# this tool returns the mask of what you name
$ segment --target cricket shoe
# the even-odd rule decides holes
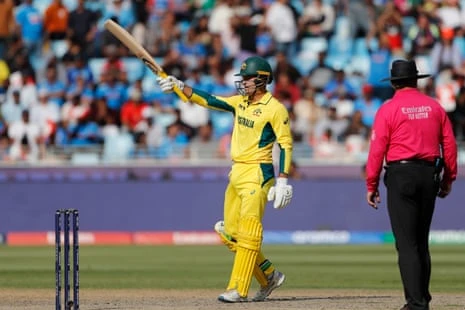
[[[219,295],[218,300],[222,302],[229,303],[247,302],[247,297],[241,297],[237,290],[233,289],[234,290],[229,290]]]
[[[269,277],[267,285],[260,288],[260,289],[256,294],[252,300],[255,301],[264,301],[272,292],[274,290],[282,285],[285,280],[285,275],[279,271],[275,270]]]

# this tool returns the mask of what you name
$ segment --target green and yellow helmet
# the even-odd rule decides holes
[[[234,75],[237,76],[256,76],[266,84],[270,84],[273,79],[272,69],[270,65],[267,60],[261,57],[257,56],[253,56],[246,59],[241,65],[240,72]]]

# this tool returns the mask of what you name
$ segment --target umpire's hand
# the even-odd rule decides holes
[[[378,190],[374,192],[367,192],[366,198],[369,205],[375,209],[378,209],[377,203],[378,205],[381,201]]]
[[[452,184],[450,183],[448,184],[441,182],[439,190],[437,196],[440,198],[445,198],[451,192]]]

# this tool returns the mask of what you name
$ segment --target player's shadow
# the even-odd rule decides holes
[[[386,295],[378,295],[380,296],[373,295],[375,296],[372,295],[368,296],[332,296],[322,297],[314,296],[310,297],[304,296],[294,296],[286,297],[272,298],[268,298],[264,301],[262,302],[278,302],[283,301],[281,302],[298,301],[323,300],[346,300],[367,299],[392,298],[394,296]]]

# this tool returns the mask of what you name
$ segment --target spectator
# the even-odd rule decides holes
[[[258,22],[257,29],[256,40],[257,54],[263,57],[269,57],[274,55],[276,47],[271,33],[269,28],[263,21],[263,15],[255,15],[255,20],[262,19]]]
[[[334,33],[335,19],[336,15],[335,10],[333,6],[320,0],[313,0],[306,5],[303,10],[303,13],[298,20],[301,36],[306,37],[323,37],[328,38]]]
[[[353,115],[347,128],[344,134],[344,144],[346,153],[350,157],[356,158],[362,155],[366,150],[369,143],[369,139],[371,131],[362,121],[362,114],[360,111],[356,111]]]
[[[210,33],[219,35],[221,39],[222,44],[227,48],[232,55],[236,55],[239,47],[238,45],[238,41],[235,37],[233,40],[233,34],[231,24],[231,19],[234,15],[234,11],[233,6],[234,0],[217,0],[215,6],[211,12],[208,24],[208,28]]]
[[[273,71],[275,81],[279,79],[278,78],[282,73],[287,74],[292,84],[296,84],[302,77],[302,76],[298,69],[290,62],[285,53],[281,51],[277,51],[275,55],[275,58],[276,64]]]
[[[0,111],[4,122],[4,126],[7,128],[15,122],[20,121],[22,117],[22,113],[26,106],[22,104],[20,93],[21,94],[19,89],[13,89],[11,98],[7,98],[5,102],[1,104]]]
[[[12,0],[1,0],[0,3],[0,60],[5,59],[8,41],[13,34],[15,30],[16,24],[15,26],[14,10],[15,6]]]
[[[24,0],[23,4],[18,7],[16,11],[16,23],[20,29],[19,31],[22,40],[24,44],[27,49],[29,55],[38,56],[41,54],[42,45],[43,41],[43,21],[42,16],[38,9],[33,6],[33,0]]]
[[[293,132],[294,132],[302,136],[303,139],[308,141],[313,139],[314,129],[316,124],[323,116],[325,112],[323,108],[317,104],[314,97],[315,93],[313,89],[308,88],[304,89],[302,98],[299,99],[292,108],[293,114],[296,116],[292,123],[293,128]]]
[[[462,62],[463,60],[460,51],[458,47],[454,42],[455,32],[452,28],[441,27],[441,39],[435,43],[430,55],[432,72],[435,76],[444,69],[450,68],[457,72],[461,70]]]
[[[271,4],[266,12],[265,18],[266,24],[269,28],[274,40],[277,51],[283,51],[290,60],[295,56],[296,52],[297,25],[297,22],[293,12],[289,5],[289,0],[277,0]]]
[[[318,54],[318,61],[315,67],[312,68],[308,74],[308,81],[312,87],[314,87],[315,91],[319,93],[323,92],[325,87],[329,82],[333,80],[336,72],[332,67],[326,64],[325,60],[327,55],[325,51],[320,51]]]
[[[370,32],[372,32],[378,14],[377,9],[374,4],[374,1],[370,0],[343,0],[345,9],[349,22],[348,26],[350,27],[350,38],[363,38],[368,36]]]
[[[145,102],[142,101],[142,93],[134,88],[130,94],[128,99],[123,105],[121,109],[121,124],[127,128],[130,133],[134,135],[136,132],[136,128],[140,122],[144,120],[143,113],[148,106]]]
[[[54,63],[50,63],[46,69],[45,76],[45,80],[39,84],[38,90],[47,93],[47,98],[57,105],[58,107],[62,106],[64,102],[64,98],[66,87],[65,83],[61,80],[58,79],[58,74],[57,67]]]
[[[103,139],[101,135],[99,127],[92,117],[92,114],[87,114],[79,119],[77,124],[73,126],[69,126],[69,131],[70,135],[69,137],[71,145],[77,145],[84,146],[103,144]]]
[[[340,157],[343,152],[343,147],[338,142],[336,138],[334,137],[333,132],[330,128],[326,128],[319,142],[314,149],[314,158],[318,160],[329,160],[334,159]]]
[[[69,12],[67,8],[63,3],[62,0],[53,0],[51,4],[47,7],[44,13],[44,26],[46,37],[47,39],[52,41],[57,40],[63,40],[67,37],[68,26]]]
[[[90,112],[90,108],[87,104],[82,101],[80,92],[75,94],[71,95],[69,100],[65,102],[61,110],[61,120],[65,125],[65,127],[71,126],[72,127],[76,126],[81,118],[86,117]]]
[[[380,34],[386,36],[388,43],[389,48],[394,55],[400,56],[404,56],[403,45],[403,41],[402,16],[400,12],[393,2],[388,2],[385,8],[381,14],[376,21],[375,31]]]
[[[329,83],[324,87],[323,91],[325,96],[327,100],[338,99],[343,98],[352,100],[356,98],[356,93],[354,88],[346,77],[344,70],[337,70],[333,79],[329,81]]]
[[[12,142],[10,149],[9,158],[14,161],[27,161],[34,162],[39,159],[40,129],[38,125],[30,121],[28,110],[23,110],[21,119],[12,123],[8,131],[8,135]]]
[[[331,106],[326,109],[325,115],[315,124],[314,134],[314,138],[313,142],[317,145],[322,141],[330,141],[334,138],[338,141],[342,141],[346,130],[349,124],[348,118],[342,118],[338,117],[336,107]],[[330,133],[326,131],[330,129]]]
[[[105,72],[109,73],[110,71],[117,76],[118,81],[122,83],[127,84],[128,83],[127,76],[127,69],[125,64],[121,56],[117,45],[109,45],[104,47],[104,51],[105,61],[102,67],[102,73]]]
[[[132,10],[132,6],[130,1],[118,0],[112,0],[110,4],[111,5],[107,5],[103,18],[103,20],[111,19],[112,18],[116,18],[121,26],[127,29],[131,29],[131,27],[135,24],[136,20],[135,21],[134,11]]]
[[[67,71],[67,81],[68,85],[75,85],[79,77],[82,78],[85,87],[92,87],[94,84],[94,79],[92,71],[88,64],[87,58],[84,54],[80,53],[74,56],[73,61]]]
[[[183,64],[189,69],[196,67],[205,67],[207,52],[205,46],[198,40],[197,35],[194,28],[190,28],[185,36],[178,44],[174,45],[182,59]]]
[[[94,45],[93,43],[96,37],[97,31],[97,21],[98,17],[95,12],[85,7],[85,0],[78,0],[77,8],[70,12],[68,22],[68,31],[67,35],[70,40],[80,46],[81,49],[86,56],[92,56],[95,52],[91,49],[93,49]]]
[[[441,5],[436,11],[436,15],[439,19],[441,28],[448,28],[456,30],[460,28],[462,23],[463,22],[458,0],[444,0]]]
[[[439,39],[440,35],[438,26],[430,21],[428,15],[423,12],[419,12],[417,19],[417,23],[411,26],[408,30],[408,39],[411,40],[412,44],[410,52],[410,56],[413,57],[420,55],[421,56],[427,56],[430,54],[431,50],[434,45]]]
[[[378,40],[379,42],[378,47],[374,48],[370,46],[370,38],[366,40],[369,53],[369,59],[370,63],[369,70],[367,78],[367,83],[373,86],[373,96],[381,99],[383,102],[388,99],[391,98],[394,92],[390,84],[382,81],[381,83],[382,78],[389,75],[389,67],[392,60],[392,54],[389,47],[388,37],[384,34],[380,34]]]
[[[373,96],[373,88],[370,84],[366,84],[362,86],[362,96],[356,99],[354,103],[354,110],[355,112],[359,111],[361,114],[361,120],[364,126],[370,129],[372,128],[374,120],[376,113],[383,103],[380,99]]]
[[[57,124],[60,119],[60,112],[59,107],[53,100],[51,96],[46,89],[40,89],[38,96],[38,104],[31,107],[30,114],[30,120],[39,126],[42,138],[44,142],[48,142],[52,141],[55,133]]]
[[[200,128],[208,124],[210,115],[208,109],[190,102],[181,103],[177,106],[180,112],[180,120],[191,128],[192,128],[195,134],[197,134]]]
[[[300,88],[296,83],[291,80],[289,75],[285,72],[281,72],[277,78],[276,81],[273,92],[273,95],[277,97],[281,97],[280,93],[286,92],[288,95],[289,101],[290,99],[289,105],[286,105],[287,109],[294,105],[301,96],[301,92]],[[285,104],[284,101],[283,104]]]
[[[113,114],[118,121],[117,122],[119,125],[120,114],[120,110],[123,104],[127,99],[127,86],[119,81],[119,71],[113,69],[103,74],[103,81],[97,86],[96,93],[96,99],[103,99],[107,107],[109,113]]]
[[[459,91],[456,98],[456,107],[454,112],[453,113],[453,124],[455,124],[454,129],[456,138],[460,141],[465,141],[465,86],[462,85],[462,86]],[[460,79],[464,79],[463,75]]]

